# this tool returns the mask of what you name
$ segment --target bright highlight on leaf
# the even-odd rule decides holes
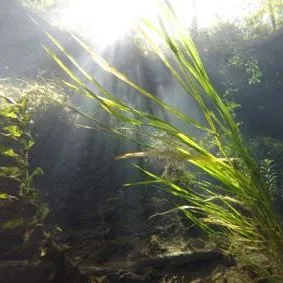
[[[24,223],[24,219],[21,217],[17,218],[13,218],[13,219],[6,222],[2,225],[2,229],[12,229],[22,226]]]
[[[6,193],[0,193],[0,199],[8,199],[9,197],[10,196]]]

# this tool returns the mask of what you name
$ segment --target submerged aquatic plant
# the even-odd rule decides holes
[[[0,100],[1,104],[0,111],[0,115],[1,119],[0,124],[1,128],[0,135],[0,153],[1,159],[0,178],[8,180],[14,184],[15,190],[7,193],[6,189],[12,188],[10,186],[2,188],[3,192],[0,193],[2,202],[1,208],[15,204],[16,207],[22,207],[19,213],[15,213],[12,218],[1,224],[1,229],[19,227],[17,226],[34,227],[45,218],[49,211],[47,205],[40,200],[39,193],[34,184],[34,179],[44,173],[39,167],[31,171],[29,159],[29,154],[35,143],[31,132],[32,118],[27,97],[23,96],[17,100],[8,97],[0,93]]]
[[[49,213],[48,205],[41,199],[39,190],[35,187],[35,178],[44,173],[39,166],[32,171],[30,167],[29,154],[35,143],[32,131],[33,126],[32,115],[38,105],[38,101],[33,101],[29,104],[29,99],[41,97],[36,94],[34,88],[21,96],[18,94],[15,99],[8,96],[0,90],[0,155],[1,159],[0,168],[0,179],[8,180],[8,182],[3,182],[0,194],[0,211],[1,215],[0,228],[1,231],[5,229],[23,228],[24,232],[23,238],[25,247],[31,246],[38,252],[32,255],[34,260],[46,256],[54,262],[54,269],[49,279],[57,279],[57,275],[62,280],[71,273],[73,282],[77,282],[77,277],[81,278],[81,282],[90,282],[87,276],[83,275],[78,268],[66,254],[67,245],[59,244],[55,240],[55,236],[63,230],[57,226],[45,225],[44,221]],[[61,267],[67,275],[62,274],[58,271]],[[15,188],[11,192],[11,187]],[[43,90],[39,87],[38,91]],[[47,102],[43,99],[42,102]]]
[[[160,59],[171,74],[183,88],[196,102],[203,115],[205,122],[203,123],[161,100],[140,86],[114,67],[109,64],[83,41],[74,35],[74,39],[93,59],[105,71],[110,73],[153,103],[189,127],[193,127],[211,138],[214,142],[216,150],[212,150],[200,141],[197,135],[191,135],[169,122],[145,111],[133,107],[106,90],[90,73],[83,69],[70,53],[53,37],[48,33],[50,39],[77,69],[87,82],[87,84],[58,57],[51,49],[45,48],[55,61],[69,76],[73,82],[66,82],[67,86],[97,103],[110,115],[127,124],[135,131],[143,134],[150,139],[157,139],[166,146],[166,151],[160,150],[159,143],[146,144],[145,151],[122,154],[119,158],[170,156],[171,160],[184,162],[205,173],[209,178],[191,179],[189,183],[176,182],[166,174],[160,176],[143,168],[135,166],[147,176],[147,180],[125,186],[150,184],[157,185],[167,192],[184,200],[185,205],[178,208],[197,225],[211,236],[225,254],[231,254],[240,262],[250,267],[263,277],[277,282],[283,280],[283,255],[282,251],[283,243],[283,233],[280,218],[275,211],[270,193],[269,183],[265,179],[256,161],[253,157],[241,135],[238,124],[227,106],[212,84],[210,80],[192,39],[186,28],[182,26],[170,5],[165,1],[160,4],[160,14],[157,20],[142,20],[139,25],[140,31],[153,51]],[[125,136],[121,129],[106,126],[94,117],[71,105],[66,105],[96,124],[119,135]],[[98,89],[99,94],[89,88],[90,83]]]
[[[269,159],[266,159],[261,162],[261,166],[260,169],[266,183],[269,189],[270,195],[273,200],[276,200],[280,195],[279,190],[278,192],[279,187],[278,183],[279,183],[277,172],[273,169],[275,165],[273,161]]]

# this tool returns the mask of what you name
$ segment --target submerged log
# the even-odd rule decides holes
[[[211,274],[211,273],[217,266],[222,265],[226,266],[227,261],[223,255],[219,252],[214,250],[206,250],[208,251],[186,252],[181,252],[173,254],[166,254],[158,256],[138,259],[133,262],[118,263],[117,265],[101,266],[81,266],[81,269],[90,275],[96,276],[107,279],[107,282],[128,282],[126,283],[135,282],[163,282],[162,279],[170,274],[185,277],[189,280],[192,280],[200,278],[205,278]]]
[[[223,259],[223,255],[219,252],[214,250],[208,250],[206,251],[188,252],[184,252],[173,254],[161,255],[154,257],[142,260],[136,264],[136,268],[138,269],[142,269],[148,267],[157,268],[155,269],[164,268],[170,268],[183,267],[183,266],[198,262],[201,262],[219,259]]]

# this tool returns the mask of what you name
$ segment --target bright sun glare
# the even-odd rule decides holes
[[[60,9],[59,16],[57,20],[57,24],[64,28],[78,32],[89,38],[95,43],[103,47],[112,43],[132,28],[136,20],[141,17],[151,17],[155,15],[157,11],[157,4],[155,0],[73,0]],[[241,17],[245,13],[247,13],[247,6],[244,10],[243,0],[195,0],[196,3],[195,10],[199,27],[208,27],[213,24],[216,20],[230,20]],[[194,14],[193,5],[193,0],[171,0],[172,4],[183,21],[190,27],[192,20]]]

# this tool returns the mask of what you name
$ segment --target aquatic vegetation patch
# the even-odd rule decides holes
[[[183,200],[184,204],[172,210],[180,210],[197,225],[206,232],[222,252],[228,255],[233,255],[236,260],[257,272],[258,276],[277,282],[283,279],[282,267],[283,263],[282,249],[283,239],[281,220],[275,210],[270,192],[270,184],[263,175],[260,166],[251,153],[240,132],[239,124],[210,81],[192,38],[185,27],[181,24],[166,0],[161,3],[159,17],[154,21],[145,20],[140,23],[140,33],[151,46],[151,50],[161,61],[178,83],[197,104],[202,113],[204,123],[163,101],[134,82],[126,75],[107,62],[79,38],[73,35],[74,40],[86,51],[101,68],[129,86],[146,99],[183,123],[184,128],[179,127],[156,115],[134,107],[108,91],[104,87],[92,74],[82,68],[70,53],[51,35],[47,34],[50,40],[75,67],[76,72],[72,71],[55,52],[46,47],[45,49],[53,59],[69,76],[72,82],[65,82],[66,86],[86,97],[92,102],[101,106],[109,115],[126,124],[135,131],[151,139],[155,139],[166,146],[166,151],[161,151],[157,143],[142,142],[143,151],[122,154],[117,158],[143,158],[163,156],[170,156],[170,160],[181,162],[193,167],[202,174],[197,179],[191,178],[189,183],[176,181],[170,174],[159,175],[139,166],[135,165],[147,178],[143,181],[133,184],[128,184],[124,186],[144,185],[153,186],[165,191]],[[105,125],[90,113],[84,113],[75,105],[63,104],[95,124],[118,135],[127,137],[119,127]],[[194,127],[196,131],[209,136],[214,145],[214,149],[201,142],[201,135],[191,134],[183,129]],[[97,93],[90,89],[87,84],[95,86]],[[84,78],[78,77],[77,72]]]

